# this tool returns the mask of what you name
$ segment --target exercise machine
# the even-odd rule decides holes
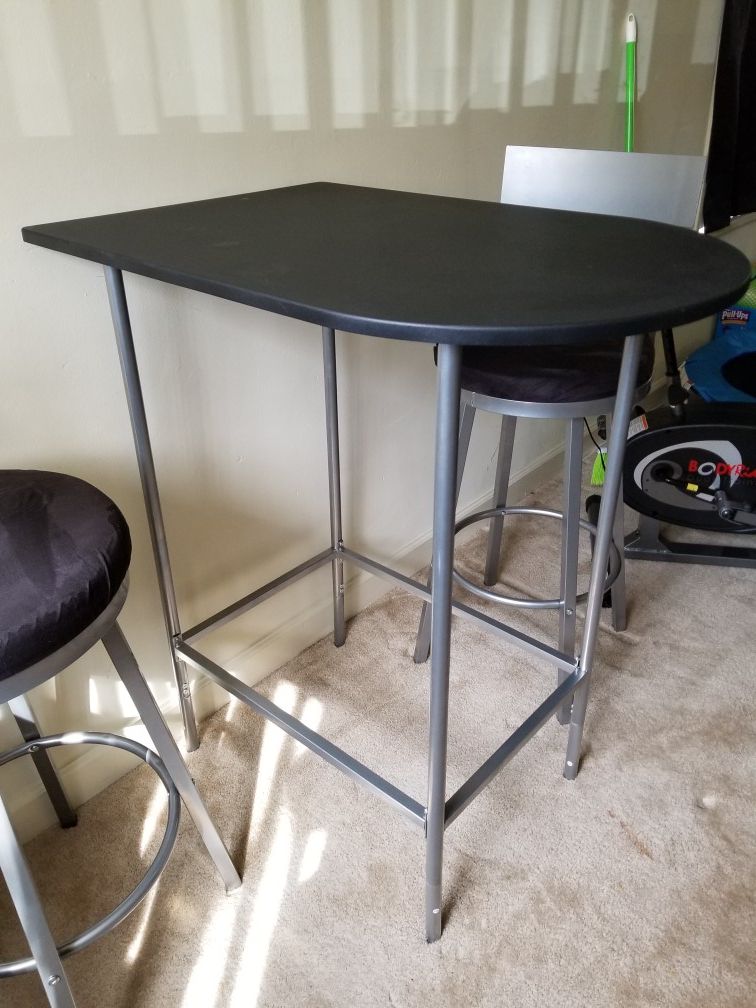
[[[724,542],[693,542],[670,539],[661,532],[662,523],[705,531],[748,536],[756,531],[756,403],[704,402],[688,392],[681,382],[672,331],[661,333],[668,381],[668,404],[638,417],[628,440],[624,466],[624,501],[639,513],[639,527],[625,539],[625,557],[636,559],[747,567],[756,567],[756,548],[735,544],[731,538]]]

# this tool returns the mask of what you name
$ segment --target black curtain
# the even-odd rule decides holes
[[[705,231],[717,230],[728,225],[733,216],[756,211],[756,0],[725,0],[724,16],[717,69],[713,115],[703,212]]]

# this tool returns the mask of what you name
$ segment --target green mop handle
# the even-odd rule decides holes
[[[625,131],[625,149],[628,153],[634,150],[634,113],[635,91],[637,24],[633,14],[629,14],[626,23],[626,45],[625,49],[626,61],[626,108]]]

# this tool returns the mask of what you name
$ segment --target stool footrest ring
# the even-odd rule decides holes
[[[563,599],[534,599],[504,595],[490,590],[473,582],[460,573],[455,567],[453,571],[454,580],[471,593],[486,600],[516,607],[534,609],[557,609],[563,606]],[[564,513],[553,510],[535,507],[516,506],[495,508],[477,512],[455,523],[455,534],[469,526],[496,517],[505,517],[513,515],[524,515],[551,518],[564,522]],[[616,544],[612,540],[610,552],[609,568],[603,591],[609,590],[620,574],[622,563],[622,557]],[[581,518],[579,522],[580,528],[595,536],[597,530],[595,524]],[[577,596],[576,601],[579,605],[586,601],[588,593],[584,592]]]
[[[153,750],[133,740],[109,733],[99,733],[82,731],[58,734],[32,740],[0,755],[0,766],[41,749],[47,749],[63,745],[88,744],[112,746],[132,753],[152,768],[165,788],[168,796],[168,814],[164,836],[157,853],[141,880],[127,897],[110,913],[72,939],[57,948],[61,958],[84,949],[95,940],[110,931],[135,909],[158,879],[166,864],[174,846],[179,826],[181,802],[177,789],[164,763]],[[34,971],[37,965],[33,957],[0,964],[0,978]]]

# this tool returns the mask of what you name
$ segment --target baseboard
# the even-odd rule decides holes
[[[249,685],[259,682],[309,646],[332,632],[332,602],[329,592],[326,597],[282,623],[271,632],[253,643],[229,662],[237,675]],[[118,750],[106,751],[89,747],[58,770],[59,776],[72,805],[78,807],[134,767],[134,759]],[[37,784],[13,790],[8,806],[16,829],[23,843],[56,822],[55,817],[43,788],[37,779]],[[557,444],[514,474],[508,498],[516,502],[559,473],[563,447]],[[391,589],[387,582],[376,575],[347,568],[346,599],[347,617],[352,616],[377,601]],[[431,529],[427,528],[392,556],[379,558],[385,563],[411,575],[429,563],[431,552]],[[204,676],[197,676],[192,686],[195,709],[200,721],[229,701],[227,694]],[[180,711],[177,700],[163,709],[164,716],[180,743],[182,734]],[[460,514],[466,516],[489,506],[491,494],[489,490],[465,506]],[[474,526],[460,534],[460,542],[475,534],[477,530]],[[145,741],[140,725],[128,732]]]

